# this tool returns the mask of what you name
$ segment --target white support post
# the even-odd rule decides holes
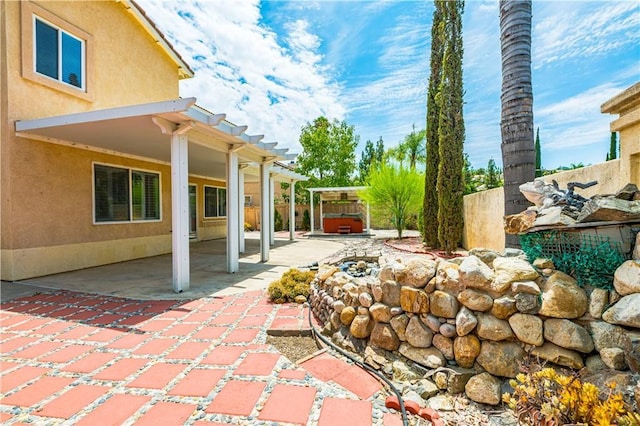
[[[320,222],[318,226],[321,231],[324,232],[323,213],[323,203],[322,192],[320,192],[319,195],[319,218]]]
[[[260,164],[260,236],[261,258],[261,262],[267,262],[269,259],[269,230],[270,226],[269,203],[269,186],[270,164],[269,162],[264,162]]]
[[[314,232],[314,215],[313,196],[313,190],[309,190],[310,194],[310,234],[312,235]]]
[[[292,242],[295,238],[295,221],[296,223],[295,216],[295,185],[296,181],[292,180],[289,188],[290,192],[289,197],[289,208],[290,206],[289,213],[289,238]]]
[[[238,271],[239,267],[239,202],[238,198],[239,194],[239,180],[238,155],[235,149],[231,146],[227,154],[227,162],[226,166],[227,182],[227,249],[226,257],[227,261],[227,272],[234,273]]]
[[[269,181],[269,199],[270,225],[269,240],[271,246],[275,245],[275,182],[272,176],[270,176]]]
[[[238,202],[239,214],[238,233],[239,231],[239,253],[245,253],[245,232],[244,228],[245,216],[244,200],[245,196],[244,189],[244,183],[245,177],[244,170],[245,166],[240,166],[238,178],[239,196]]]
[[[370,206],[368,202],[366,202],[366,221],[367,233],[371,234],[370,223]]]
[[[172,216],[172,286],[174,292],[179,293],[189,289],[190,281],[189,234],[189,206],[188,183],[188,138],[184,131],[178,129],[171,135],[171,152]]]

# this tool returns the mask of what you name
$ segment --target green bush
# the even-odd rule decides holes
[[[303,295],[306,299],[309,295],[311,281],[315,278],[315,272],[309,271],[304,272],[297,269],[290,269],[289,271],[285,272],[279,280],[271,283],[268,288],[268,292],[270,300],[276,303],[283,303],[295,301],[296,296]]]
[[[283,228],[283,221],[282,217],[278,211],[276,210],[274,210],[274,230],[277,231],[281,231]]]
[[[310,223],[311,225],[310,219],[310,215],[308,210],[304,210],[303,214],[302,225],[302,229],[305,230],[310,230]]]

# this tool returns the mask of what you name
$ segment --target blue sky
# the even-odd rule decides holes
[[[425,100],[429,75],[430,37],[433,1],[275,1],[237,0],[171,1],[141,0],[137,1],[195,71],[195,78],[181,82],[180,96],[196,96],[198,104],[216,113],[224,112],[233,123],[248,126],[247,134],[265,134],[264,142],[276,142],[296,153],[302,151],[298,141],[300,128],[320,115],[345,121],[356,128],[362,150],[366,141],[383,138],[386,148],[395,146],[410,132],[414,123],[419,130],[425,126]],[[600,104],[640,80],[640,3],[636,0],[616,1],[533,1],[532,62],[534,100],[534,126],[540,128],[543,168],[551,168],[578,163],[593,164],[603,161],[609,148],[611,116],[600,113]],[[500,90],[501,80],[498,1],[466,1],[463,23],[466,148],[474,167],[485,167],[491,157],[501,166],[500,135]]]

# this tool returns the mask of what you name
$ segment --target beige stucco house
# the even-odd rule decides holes
[[[277,164],[292,157],[285,149],[276,149],[276,143],[262,143],[263,135],[248,135],[246,126],[233,125],[222,112],[214,114],[196,105],[196,99],[179,97],[179,80],[193,77],[193,71],[133,0],[114,1],[51,2],[45,1],[0,2],[0,200],[1,280],[16,280],[172,252],[174,292],[189,288],[189,241],[227,237],[227,272],[238,271],[240,252],[244,251],[243,210],[245,181],[258,183],[263,204],[272,203],[274,181],[294,182],[305,177]],[[273,239],[272,227],[261,229],[261,258],[266,262]],[[262,209],[262,223],[272,223],[269,209]]]

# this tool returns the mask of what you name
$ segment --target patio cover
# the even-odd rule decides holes
[[[358,192],[366,189],[366,186],[350,186],[346,187],[325,187],[307,188],[310,192],[310,213],[311,221],[310,225],[311,229],[310,231],[312,235],[314,231],[314,222],[313,197],[314,193],[318,193],[320,197],[320,202],[319,206],[320,210],[320,215],[321,221],[323,214],[323,201],[359,201],[360,199]],[[368,203],[365,203],[366,207],[366,232],[370,234],[370,207]]]
[[[173,288],[177,293],[189,288],[188,175],[197,175],[227,181],[227,272],[237,272],[239,265],[239,253],[244,250],[244,180],[261,182],[262,205],[273,205],[273,180],[281,180],[291,183],[292,189],[296,181],[308,178],[278,164],[279,160],[292,160],[296,155],[286,153],[288,149],[277,149],[277,142],[262,143],[263,135],[246,135],[247,126],[238,126],[226,120],[226,114],[214,114],[196,105],[196,98],[182,98],[172,100],[76,113],[38,119],[16,121],[15,128],[17,136],[118,155],[124,154],[131,157],[170,165],[172,173],[172,222]],[[268,209],[261,209],[261,223],[271,225],[261,227],[261,261],[269,261],[269,246],[273,217]]]

